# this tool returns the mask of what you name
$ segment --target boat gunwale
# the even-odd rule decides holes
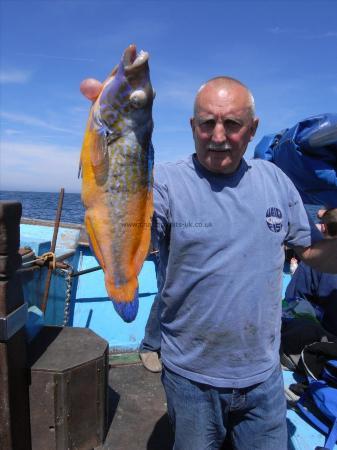
[[[83,224],[67,222],[63,222],[61,221],[59,225],[62,228],[75,229],[80,231],[80,236],[78,241],[78,245],[89,247],[89,239],[85,228]],[[21,224],[26,225],[33,225],[51,227],[55,227],[55,221],[53,220],[38,219],[34,219],[26,217],[21,217]]]

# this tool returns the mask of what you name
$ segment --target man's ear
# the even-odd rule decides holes
[[[256,131],[258,127],[259,122],[259,118],[255,118],[254,117],[253,122],[251,126],[251,132],[250,141],[252,140],[255,135]]]
[[[195,120],[193,116],[191,119],[190,117],[190,124],[193,134],[195,130]]]
[[[83,95],[91,101],[95,101],[99,95],[102,90],[103,86],[103,84],[99,81],[95,79],[89,78],[84,80],[83,80],[80,85],[80,90]]]

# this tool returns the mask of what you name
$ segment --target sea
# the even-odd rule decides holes
[[[55,220],[58,203],[59,193],[41,192],[6,191],[0,191],[0,200],[13,200],[21,202],[23,211],[22,212],[22,217],[36,219],[51,220]],[[64,197],[61,217],[61,221],[71,223],[83,224],[84,214],[84,210],[79,193],[65,193]]]
[[[53,220],[55,219],[58,202],[59,193],[37,192],[9,191],[0,191],[0,200],[15,200],[21,202],[23,210],[22,217],[36,219]],[[63,222],[83,224],[84,214],[84,210],[79,193],[65,193],[64,197],[61,220]],[[322,205],[318,205],[306,204],[305,207],[309,216],[310,216],[314,223],[318,223],[317,214],[317,210],[325,207]]]

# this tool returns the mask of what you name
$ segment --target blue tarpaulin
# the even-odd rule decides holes
[[[337,207],[337,114],[325,113],[308,118],[299,122],[294,126],[276,133],[264,136],[255,148],[254,157],[271,161],[283,170],[293,182],[298,190],[304,203],[320,205],[327,207]]]

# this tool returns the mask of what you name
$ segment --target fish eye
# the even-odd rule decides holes
[[[147,96],[144,90],[138,89],[140,90],[136,90],[130,94],[130,102],[133,107],[137,109],[144,107],[147,101]]]

